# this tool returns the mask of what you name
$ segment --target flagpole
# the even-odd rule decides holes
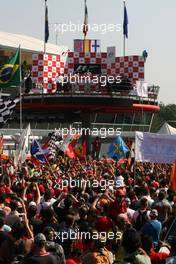
[[[86,8],[86,0],[84,0],[84,11]],[[84,31],[84,41],[86,39],[86,35]],[[84,28],[85,26],[85,16],[84,18]],[[85,15],[86,17],[86,14]]]
[[[46,24],[46,4],[47,0],[43,0],[45,1],[45,6],[44,10],[45,14],[44,19],[44,55],[46,51],[46,45],[45,38]]]
[[[21,46],[19,46],[19,50],[20,62],[20,66],[19,64],[20,68],[20,131],[21,131],[23,127],[22,118],[22,86],[21,88],[22,84],[22,80],[21,65]]]

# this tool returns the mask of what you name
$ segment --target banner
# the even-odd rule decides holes
[[[141,81],[136,81],[136,95],[142,97],[148,97],[148,86],[147,82]]]
[[[161,163],[167,163],[172,164],[176,159],[176,135],[172,135],[156,134],[150,133],[136,132],[135,141],[135,160],[138,161],[144,162]]]
[[[116,51],[116,47],[107,47],[107,64],[110,64],[115,63]]]

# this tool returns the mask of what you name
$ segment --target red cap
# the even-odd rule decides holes
[[[154,188],[158,189],[160,185],[159,186],[159,182],[155,181],[152,183],[153,187],[156,187]]]
[[[0,193],[5,193],[6,191],[5,187],[0,187]]]
[[[33,194],[32,193],[28,193],[26,196],[27,200],[30,201],[33,199]]]
[[[45,192],[45,188],[44,188],[43,184],[41,184],[38,186],[41,193],[44,193]]]
[[[68,193],[68,187],[64,187],[66,188],[63,188],[63,191],[66,193]]]
[[[11,200],[11,198],[9,197],[5,199],[5,202],[8,204],[10,204]]]
[[[55,196],[59,196],[59,195],[62,191],[62,189],[61,188],[57,188],[56,190],[55,188]]]
[[[110,229],[112,228],[112,224],[110,219],[106,216],[98,218],[97,222],[96,223],[96,229],[100,232],[106,232]]]

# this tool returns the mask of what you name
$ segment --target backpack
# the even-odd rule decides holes
[[[136,220],[135,227],[137,231],[141,231],[140,230],[147,221],[148,221],[147,210],[143,212],[140,211],[142,210],[138,210],[138,214],[139,213]]]
[[[107,250],[103,248],[101,249],[97,252],[92,253],[92,260],[93,258],[92,264],[110,264],[109,255],[109,254],[108,250]]]

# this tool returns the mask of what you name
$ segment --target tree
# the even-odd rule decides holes
[[[176,106],[175,104],[171,104],[165,105],[162,103],[158,106],[160,106],[160,112],[159,112],[156,114],[155,114],[152,126],[152,132],[157,132],[164,123],[167,122],[174,127],[176,127]]]

